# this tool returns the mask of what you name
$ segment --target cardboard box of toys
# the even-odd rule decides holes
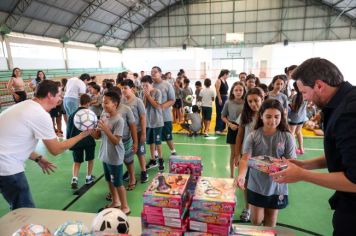
[[[190,210],[189,215],[190,219],[192,220],[215,224],[222,225],[231,225],[232,219],[232,214],[227,214],[221,213],[196,210]]]
[[[279,158],[275,158],[270,156],[264,155],[260,156],[257,156],[249,158],[248,163],[248,165],[249,167],[265,173],[267,174],[277,172],[287,168],[289,166]]]
[[[202,170],[202,168],[201,157],[197,156],[178,156],[174,155],[170,157],[169,164],[169,172],[171,173],[184,174],[189,174],[195,176],[201,176]]]
[[[151,183],[146,190],[143,195],[144,199],[144,205],[148,205],[160,207],[174,208],[183,209],[186,203],[189,199],[189,195],[186,190],[188,183],[190,180],[190,176],[191,175],[162,173],[158,173],[154,178]]]
[[[209,211],[221,213],[230,214],[234,212],[236,203],[236,198],[235,194],[236,188],[234,185],[234,179],[228,178],[220,178],[204,177],[200,177],[197,183],[194,196],[193,197],[192,204],[190,209],[193,210]]]

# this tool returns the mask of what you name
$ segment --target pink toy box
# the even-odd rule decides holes
[[[288,167],[286,163],[281,160],[283,159],[271,157],[271,156],[264,155],[262,156],[257,156],[249,158],[248,163],[248,165],[249,167],[268,174],[271,173],[277,172],[287,168]]]
[[[158,207],[146,205],[143,206],[143,213],[147,215],[156,215],[164,217],[179,218],[189,209],[189,202],[187,201],[185,208],[170,208]]]
[[[174,218],[166,217],[155,215],[150,215],[144,214],[142,211],[141,215],[141,219],[143,224],[153,224],[158,225],[171,227],[176,228],[182,230],[186,230],[187,228],[188,221],[188,217],[180,218]]]
[[[191,230],[208,233],[217,234],[223,236],[228,236],[231,231],[231,225],[226,226],[213,224],[200,222],[199,221],[189,220],[189,229]]]
[[[171,173],[184,174],[189,174],[195,176],[201,176],[202,170],[202,168],[201,157],[195,156],[176,156],[174,155],[170,157],[169,164],[169,172]]]
[[[231,214],[234,212],[236,203],[236,195],[235,197],[236,188],[234,185],[234,179],[205,177],[200,177],[197,183],[194,196],[192,201],[191,210],[196,210],[217,212]]]
[[[199,221],[202,222],[215,224],[222,225],[231,225],[232,219],[232,214],[219,213],[213,212],[204,211],[194,210],[190,210],[189,215],[191,220]]]
[[[189,199],[189,195],[186,190],[187,190],[187,186],[190,179],[190,175],[179,174],[159,173],[153,179],[151,183],[146,190],[143,195],[144,199],[144,204],[147,205],[162,207],[183,209],[186,203]]]

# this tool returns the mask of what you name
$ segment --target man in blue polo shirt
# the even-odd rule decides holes
[[[293,160],[289,161],[287,169],[283,171],[272,174],[275,181],[281,183],[288,183],[300,181],[305,181],[319,185],[336,191],[329,201],[331,207],[334,211],[333,219],[334,235],[356,235],[356,124],[356,88],[349,83],[344,81],[343,75],[335,65],[326,59],[318,58],[312,58],[307,60],[297,67],[293,73],[292,78],[297,81],[297,85],[304,98],[309,101],[313,101],[318,107],[322,108],[323,118],[324,144],[324,155],[310,160],[301,161]],[[311,169],[328,168],[329,173],[323,173],[311,171]]]

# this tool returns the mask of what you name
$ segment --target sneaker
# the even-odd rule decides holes
[[[163,172],[164,170],[164,160],[162,159],[157,160],[159,161],[159,167],[158,168],[160,172]]]
[[[86,178],[85,184],[88,185],[93,183],[95,179],[95,176],[91,175],[90,178]]]
[[[178,152],[175,151],[171,152],[171,155],[177,155],[177,153]]]
[[[146,171],[142,171],[141,174],[141,178],[140,176],[141,183],[144,183],[148,181],[148,175]]]
[[[146,166],[146,170],[148,170],[154,168],[158,166],[157,161],[155,160],[150,159],[150,160]]]
[[[208,133],[206,133],[205,132],[204,137],[209,137]]]
[[[220,135],[221,135],[222,132],[220,131],[215,131],[215,134]]]
[[[129,174],[127,170],[123,175],[123,179],[124,181],[128,181],[129,179]]]
[[[78,178],[73,177],[71,183],[71,188],[74,189],[78,189]]]
[[[244,209],[241,214],[240,216],[240,220],[243,222],[249,222],[250,220],[250,211],[248,209]]]

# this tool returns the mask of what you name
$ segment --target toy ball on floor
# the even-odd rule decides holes
[[[94,235],[82,222],[78,221],[68,221],[59,226],[59,228],[55,231],[54,235],[57,236],[90,236]]]
[[[49,229],[46,227],[42,225],[34,224],[27,224],[18,229],[13,235],[14,236],[50,236],[52,235]]]
[[[185,106],[184,109],[184,113],[186,114],[190,113],[190,107],[189,106]]]
[[[189,103],[192,103],[193,101],[193,96],[192,95],[188,95],[185,100]]]
[[[97,117],[95,113],[88,109],[81,109],[75,114],[74,119],[74,124],[76,128],[82,131],[83,131],[96,128],[97,122]]]
[[[116,234],[118,233],[123,234],[127,234],[129,231],[129,227],[128,220],[126,214],[119,209],[115,208],[108,208],[98,213],[94,220],[92,225],[92,229],[95,235],[105,234],[110,233]]]

